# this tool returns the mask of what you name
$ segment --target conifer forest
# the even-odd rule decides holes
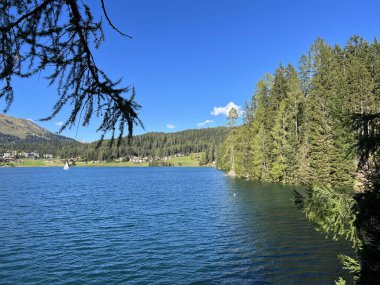
[[[380,43],[376,40],[371,44],[355,35],[348,41],[346,46],[329,46],[319,37],[311,46],[307,54],[301,56],[298,66],[288,65],[280,65],[273,74],[267,74],[257,83],[255,93],[251,100],[246,103],[244,114],[244,125],[233,130],[221,149],[218,164],[224,170],[234,170],[237,176],[266,181],[298,184],[329,185],[335,187],[353,187],[358,176],[357,169],[357,157],[352,147],[355,141],[355,132],[351,129],[352,123],[350,114],[371,114],[379,111],[380,87]],[[231,162],[234,155],[234,165]]]

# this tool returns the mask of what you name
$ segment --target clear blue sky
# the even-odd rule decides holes
[[[132,41],[122,37],[105,25],[106,41],[95,54],[97,63],[114,79],[123,77],[124,85],[134,84],[136,88],[137,100],[142,106],[140,114],[146,129],[135,128],[135,134],[153,131],[176,131],[191,128],[197,128],[199,123],[209,120],[203,127],[225,125],[226,119],[224,115],[215,116],[211,114],[214,108],[226,106],[230,101],[241,106],[252,96],[257,81],[267,72],[272,73],[280,63],[296,65],[301,54],[306,52],[313,41],[319,36],[329,43],[344,45],[351,35],[358,34],[371,41],[380,34],[380,1],[311,1],[197,0],[187,1],[151,0],[117,1],[105,0],[108,12],[115,25],[124,32],[133,36]],[[15,100],[8,114],[12,116],[36,120],[48,114],[57,98],[55,88],[48,88],[43,78],[34,77],[30,79],[15,81]],[[94,120],[90,127],[68,130],[62,134],[81,140],[91,141],[100,137],[95,131],[98,122]],[[67,109],[50,122],[37,122],[42,126],[52,131],[57,131],[59,122],[64,121],[67,115]],[[93,9],[95,16],[100,16],[100,0],[85,0]],[[1,109],[5,102],[0,102]]]

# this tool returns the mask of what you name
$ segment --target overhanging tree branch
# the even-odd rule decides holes
[[[49,84],[57,87],[58,99],[50,115],[42,120],[50,120],[60,112],[65,105],[71,104],[72,108],[69,117],[61,128],[60,132],[75,125],[80,117],[80,113],[84,112],[83,126],[88,125],[93,115],[101,117],[102,121],[98,129],[101,133],[101,139],[110,131],[112,135],[111,143],[118,128],[118,144],[120,144],[125,125],[127,125],[129,138],[132,134],[134,125],[142,125],[137,113],[140,107],[135,101],[135,91],[130,87],[119,87],[120,80],[113,81],[96,64],[89,45],[94,44],[97,48],[104,39],[101,22],[95,22],[88,5],[76,0],[4,0],[0,4],[0,99],[4,99],[6,104],[5,112],[9,109],[14,97],[12,85],[13,77],[27,78],[37,73],[44,72]],[[108,21],[113,28],[120,33],[111,22],[107,14],[103,1],[101,0],[103,11]],[[132,95],[129,98],[125,96],[132,91]]]

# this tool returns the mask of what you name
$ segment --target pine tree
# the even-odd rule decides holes
[[[267,120],[267,129],[271,129],[274,123],[273,119],[276,115],[276,113],[283,99],[285,99],[288,91],[288,85],[286,75],[286,69],[282,66],[284,65],[280,65],[276,70],[274,75],[272,89],[271,87],[270,94],[267,110],[267,116],[270,120]]]
[[[309,96],[306,101],[305,118],[305,122],[307,126],[306,135],[308,145],[305,146],[307,154],[308,171],[306,180],[308,184],[323,185],[331,185],[331,166],[333,147],[332,124],[330,113],[328,107],[328,91],[329,86],[326,86],[330,76],[327,63],[328,59],[327,46],[318,39],[314,46],[320,48],[313,51],[316,56],[313,60],[314,64],[314,70],[315,74],[312,79],[312,87]]]
[[[266,134],[265,133],[264,127],[263,125],[259,125],[257,131],[257,132],[254,136],[251,143],[252,147],[252,161],[251,165],[250,174],[254,179],[259,180],[266,180],[266,175],[265,175],[267,172],[266,163],[264,155],[265,151],[265,138]]]
[[[303,94],[304,92],[305,97],[310,93],[311,85],[311,80],[312,76],[311,71],[311,58],[305,55],[302,55],[299,61],[299,66],[298,64],[300,83],[301,87]]]
[[[245,124],[238,129],[234,129],[231,133],[231,142],[233,143],[231,146],[231,156],[232,156],[231,160],[234,165],[232,170],[234,170],[236,175],[240,177],[249,177],[249,171],[251,163],[250,135],[249,129],[249,125]]]
[[[287,137],[288,135],[285,126],[285,110],[286,104],[284,98],[281,102],[279,107],[277,111],[277,115],[274,122],[274,125],[270,133],[273,141],[272,146],[271,152],[272,156],[272,161],[270,171],[270,177],[272,181],[279,182],[286,182],[286,172],[289,165],[288,164],[289,162],[286,155],[290,150],[290,146],[287,141]]]
[[[210,156],[210,162],[214,162],[216,160],[215,151],[215,147],[214,143],[211,147]]]
[[[296,71],[292,65],[288,65],[286,72],[287,72],[287,79],[289,88],[287,94],[285,101],[286,106],[285,109],[286,109],[284,126],[287,131],[287,136],[286,140],[289,147],[288,152],[285,154],[288,161],[288,169],[286,174],[288,182],[294,183],[298,183],[298,176],[296,175],[298,156],[300,146],[301,136],[301,128],[302,118],[305,96],[302,92],[301,85],[298,75]]]
[[[244,106],[243,117],[243,123],[244,125],[248,125],[252,122],[253,118],[254,110],[255,106],[254,105],[253,106],[254,102],[248,103],[250,102],[245,102]]]
[[[286,69],[281,64],[276,70],[274,75],[272,87],[270,91],[270,96],[268,101],[268,105],[266,109],[266,113],[265,128],[268,133],[271,133],[275,123],[277,117],[277,113],[281,103],[286,97],[288,90],[288,84],[286,76]],[[277,158],[273,149],[276,146],[272,145],[275,143],[271,140],[267,140],[268,156],[268,165],[269,169],[273,169],[271,165]]]
[[[251,139],[252,160],[251,167],[249,173],[253,178],[266,180],[270,178],[268,176],[269,172],[269,154],[270,150],[268,146],[271,139],[269,135],[269,131],[265,128],[267,121],[268,116],[267,113],[267,107],[269,103],[269,98],[273,79],[271,75],[267,74],[257,83],[255,96],[254,96],[253,100],[255,103],[256,108],[254,114],[254,119],[250,127]]]

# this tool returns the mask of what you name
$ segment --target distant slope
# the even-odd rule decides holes
[[[25,139],[29,136],[34,136],[44,138],[48,138],[49,131],[46,130],[29,120],[14,118],[0,113],[0,136],[11,136],[16,137],[20,139]]]
[[[34,151],[46,153],[47,152],[56,154],[58,148],[61,148],[66,145],[73,145],[71,146],[79,145],[79,143],[73,139],[58,135],[55,134],[41,127],[29,120],[16,118],[4,114],[0,114],[0,153],[13,150],[18,151]]]

